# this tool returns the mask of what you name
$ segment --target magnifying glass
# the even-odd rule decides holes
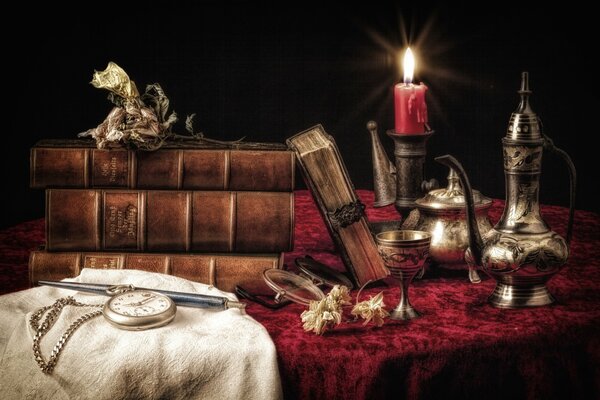
[[[300,304],[307,305],[312,301],[318,301],[324,298],[325,294],[320,287],[327,287],[332,288],[336,285],[343,285],[352,290],[353,283],[344,275],[328,266],[313,259],[312,257],[307,256],[295,259],[295,263],[299,271],[298,273],[293,273],[289,271],[277,269],[268,269],[263,272],[263,276],[266,283],[276,294],[274,299],[275,303],[281,303],[286,300]]]

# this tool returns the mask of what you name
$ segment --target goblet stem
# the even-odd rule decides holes
[[[409,286],[418,270],[405,271],[401,270],[393,274],[396,278],[400,280],[400,301],[396,308],[391,312],[390,317],[391,319],[400,320],[408,320],[416,318],[422,315],[411,305],[409,298]]]

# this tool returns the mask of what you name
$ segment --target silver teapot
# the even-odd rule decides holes
[[[455,170],[459,177],[465,192],[470,247],[466,255],[467,261],[480,267],[496,281],[496,287],[488,299],[492,305],[502,308],[515,308],[547,305],[555,301],[544,284],[567,262],[573,223],[576,174],[571,158],[563,151],[555,147],[550,139],[542,133],[541,122],[531,108],[529,101],[530,92],[528,81],[528,74],[523,72],[520,92],[521,101],[516,111],[512,114],[506,135],[503,139],[504,168],[506,187],[506,200],[503,214],[498,223],[486,233],[482,232],[477,222],[474,197],[467,175],[459,162],[448,154],[435,160]],[[566,240],[550,229],[540,214],[539,195],[539,185],[543,148],[556,152],[567,164],[570,174],[570,209]]]
[[[430,260],[437,266],[452,269],[466,269],[465,252],[469,246],[469,240],[464,193],[457,174],[451,168],[447,180],[447,187],[430,191],[424,196],[415,201],[416,207],[402,223],[402,229],[416,230],[429,232],[432,236],[429,251]],[[475,215],[480,232],[487,233],[492,227],[488,217],[488,211],[492,203],[491,199],[484,196],[479,191],[473,190]],[[480,282],[480,278],[475,268],[472,265],[469,269],[469,278],[471,282],[476,283]]]

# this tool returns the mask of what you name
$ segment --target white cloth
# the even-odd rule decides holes
[[[43,374],[34,359],[32,348],[33,332],[29,325],[29,317],[40,307],[50,305],[60,297],[72,296],[84,303],[102,304],[108,297],[48,287],[38,287],[0,297],[0,398],[5,399],[87,399],[163,398],[176,399],[277,399],[282,397],[282,392],[275,347],[264,327],[238,309],[216,310],[178,307],[175,319],[168,326],[144,331],[125,331],[112,326],[101,316],[91,319],[79,327],[66,344],[51,375]],[[109,270],[83,269],[80,276],[70,281],[113,284],[128,283],[141,287],[235,297],[212,287],[167,275],[134,270]],[[46,361],[58,339],[72,322],[93,309],[66,306],[54,326],[41,341],[42,353]]]

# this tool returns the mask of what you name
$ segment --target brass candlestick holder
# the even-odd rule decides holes
[[[416,207],[415,201],[429,191],[438,187],[438,183],[436,179],[425,180],[425,162],[427,150],[426,145],[429,138],[433,135],[434,131],[430,130],[421,134],[406,134],[398,133],[393,130],[388,130],[387,134],[394,142],[394,164],[389,160],[379,139],[377,124],[373,121],[368,121],[367,128],[371,135],[372,147],[373,169],[375,199],[374,207],[382,207],[394,203],[398,212],[405,218],[411,210]]]

